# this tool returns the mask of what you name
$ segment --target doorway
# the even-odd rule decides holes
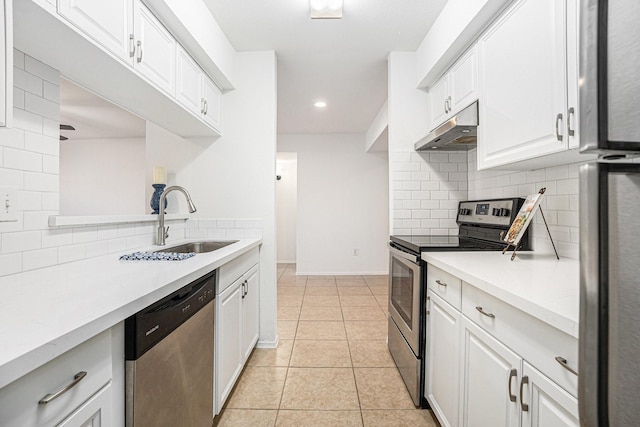
[[[297,217],[297,153],[293,152],[281,152],[277,153],[276,174],[276,195],[277,217],[277,263],[296,263]]]

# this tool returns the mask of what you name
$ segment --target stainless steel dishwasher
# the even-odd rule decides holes
[[[171,426],[210,427],[213,421],[214,353],[214,307],[216,272],[213,271],[155,303],[125,320],[126,410],[126,427],[152,427]]]

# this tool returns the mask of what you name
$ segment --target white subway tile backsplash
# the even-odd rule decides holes
[[[25,54],[22,52],[14,48],[13,53],[13,64],[14,68],[18,68],[19,69],[24,70],[25,64]]]
[[[218,219],[216,223],[217,228],[230,228],[228,229],[234,228],[235,224],[235,220],[231,219]]]
[[[57,139],[59,138],[59,124],[60,124],[59,120],[54,120],[47,118],[43,118],[43,129],[42,133],[43,135]]]
[[[42,172],[52,174],[59,175],[59,158],[56,156],[42,155]]]
[[[72,244],[72,232],[68,229],[45,229],[41,231],[42,235],[42,248],[46,248],[62,246],[68,245]]]
[[[42,172],[43,164],[42,154],[40,154],[27,151],[4,147],[4,160],[3,164],[5,168],[27,171],[31,171]]]
[[[218,239],[222,239],[226,238],[226,229],[208,228],[206,230],[206,236],[207,238]]]
[[[59,193],[42,193],[42,210],[57,211],[59,210]]]
[[[53,68],[25,54],[24,69],[28,72],[40,78],[56,85],[60,84],[59,83],[59,72]]]
[[[111,253],[120,253],[126,251],[127,247],[127,239],[125,238],[118,238],[116,239],[111,239],[107,241],[108,245],[108,252]]]
[[[35,95],[42,96],[43,94],[43,84],[42,80],[36,76],[21,69],[14,67],[14,87],[22,90],[26,93],[30,93]]]
[[[23,149],[24,147],[25,132],[23,130],[16,127],[6,129],[8,128],[0,128],[0,146],[9,147],[20,149]]]
[[[44,98],[57,104],[59,104],[60,100],[60,90],[58,85],[45,81],[43,83],[43,96]]]
[[[25,110],[39,115],[43,117],[48,118],[52,120],[59,120],[60,115],[60,111],[59,104],[44,98],[27,92],[25,95]]]
[[[83,243],[92,242],[97,240],[97,226],[87,226],[85,227],[74,227],[72,230],[72,243],[75,244]]]
[[[54,137],[48,136],[42,134],[42,123],[38,132],[30,132],[32,131],[25,132],[24,146],[25,150],[58,157],[59,155],[59,129],[57,130],[58,134]]]
[[[22,89],[15,87],[14,86],[13,93],[13,107],[24,110],[25,106],[25,91]]]
[[[35,133],[42,134],[43,130],[43,117],[33,113],[24,110],[18,109],[14,109],[13,113],[14,117],[14,126],[20,129]]]
[[[58,212],[38,211],[25,211],[23,214],[23,230],[42,230],[48,228],[48,220],[49,216],[57,213]]]
[[[59,179],[58,175],[54,174],[49,174],[34,172],[24,172],[24,189],[28,191],[55,192],[59,192]]]
[[[41,248],[41,231],[21,231],[19,232],[2,233],[2,253],[4,254],[28,251]]]
[[[17,253],[5,255],[0,255],[0,276],[4,276],[13,274],[18,273],[22,271],[22,262],[23,254],[21,253]]]
[[[44,249],[23,252],[23,263],[22,268],[25,270],[32,270],[45,267],[56,265],[58,262],[58,252],[57,248],[50,248]]]
[[[97,241],[91,242],[86,244],[85,249],[86,253],[85,254],[86,258],[95,257],[105,255],[109,253],[109,246],[108,241]]]
[[[41,193],[37,192],[23,191],[18,191],[18,202],[17,206],[24,211],[36,211],[43,210]]]
[[[69,262],[76,261],[86,258],[86,249],[85,244],[76,244],[74,245],[62,246],[58,248],[58,261],[60,264]]]

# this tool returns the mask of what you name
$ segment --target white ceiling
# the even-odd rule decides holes
[[[129,138],[144,137],[146,133],[146,121],[106,100],[67,80],[60,78],[60,123],[74,126],[75,131],[61,131],[61,134],[72,140],[107,138]]]
[[[447,0],[344,0],[343,19],[313,20],[309,18],[309,0],[204,0],[236,51],[275,50],[278,58],[278,133],[365,133],[387,97],[387,57],[390,51],[415,51]],[[324,100],[329,105],[323,110],[318,110],[312,104],[318,100]]]

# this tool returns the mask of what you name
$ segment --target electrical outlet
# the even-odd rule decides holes
[[[353,250],[353,256],[358,256],[359,254],[359,249],[355,248]]]
[[[0,222],[15,222],[18,220],[17,215],[17,188],[9,187],[0,187]]]

